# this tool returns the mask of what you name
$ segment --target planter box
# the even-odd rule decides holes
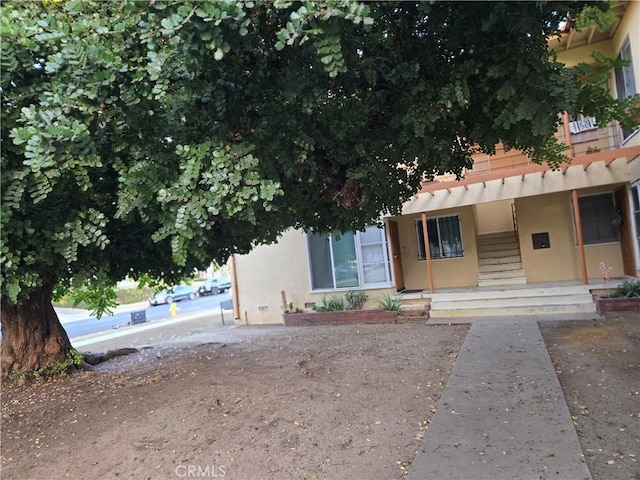
[[[396,312],[379,310],[351,310],[349,311],[312,312],[296,313],[291,313],[283,314],[284,324],[288,326],[336,325],[351,324],[397,323],[398,315]]]
[[[596,304],[597,313],[604,313],[622,311],[629,311],[640,312],[640,298],[628,298],[620,297],[606,298],[597,296],[593,296],[594,301]]]

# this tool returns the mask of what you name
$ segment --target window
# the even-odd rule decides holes
[[[464,255],[462,244],[460,229],[460,221],[458,215],[449,216],[427,219],[427,231],[429,239],[430,257],[434,259],[460,257]],[[418,256],[419,260],[425,260],[426,258],[423,229],[421,220],[416,220],[415,224],[416,228],[418,251]]]
[[[624,60],[628,64],[624,66],[616,67],[614,71],[616,88],[617,94],[617,98],[621,100],[633,96],[637,93],[633,67],[631,50],[629,38],[626,38],[618,55],[618,60]],[[633,132],[629,131],[623,130],[623,139],[628,138]]]
[[[636,183],[631,189],[633,208],[633,216],[635,224],[635,232],[636,246],[640,251],[640,183]],[[638,257],[639,264],[640,262],[640,254]]]
[[[601,194],[579,197],[578,202],[582,228],[583,241],[585,245],[614,242],[618,242],[618,233],[613,221],[613,217],[615,213],[615,205],[614,198],[612,193]]]
[[[313,290],[350,288],[359,288],[377,286],[386,286],[391,282],[390,263],[387,248],[386,238],[384,230],[374,226],[368,228],[363,232],[340,234],[318,234],[308,235],[309,263],[311,272],[311,284]]]

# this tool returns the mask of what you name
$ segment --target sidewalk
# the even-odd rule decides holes
[[[409,473],[408,480],[446,480],[543,479],[586,480],[591,479],[565,399],[535,317],[514,319],[479,319],[473,322],[439,404]]]

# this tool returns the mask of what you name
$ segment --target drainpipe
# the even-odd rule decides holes
[[[422,226],[423,232],[425,253],[428,271],[429,289],[431,293],[434,293],[434,285],[430,249],[428,233],[427,224],[427,218],[426,213],[422,212]]]
[[[582,227],[580,214],[578,200],[577,190],[573,189],[572,192],[572,199],[575,222],[578,244],[578,251],[579,257],[582,276],[582,280],[584,285],[588,285],[588,278],[584,245],[582,231]]]
[[[234,321],[239,321],[240,319],[239,298],[238,295],[238,289],[237,274],[235,254],[232,254],[230,258],[230,268],[232,280],[232,299],[234,315]]]

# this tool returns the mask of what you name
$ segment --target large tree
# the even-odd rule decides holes
[[[444,172],[462,173],[475,149],[491,153],[498,142],[527,152],[537,161],[559,162],[562,148],[553,141],[560,111],[594,114],[603,122],[628,110],[592,81],[587,67],[568,69],[555,60],[547,41],[564,18],[576,18],[587,4],[552,2],[382,2],[365,4],[338,0],[291,2],[41,0],[28,2],[4,2],[1,14],[2,42],[2,161],[1,249],[2,373],[25,371],[64,361],[72,347],[51,306],[51,296],[73,287],[102,311],[114,302],[109,287],[125,276],[171,282],[213,261],[224,262],[230,254],[248,252],[254,244],[274,241],[287,228],[352,231],[372,222],[383,212],[395,212],[418,189],[422,180]]]

